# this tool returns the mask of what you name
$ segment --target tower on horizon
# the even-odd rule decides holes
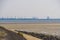
[[[50,19],[49,15],[48,17],[47,15],[47,19]]]

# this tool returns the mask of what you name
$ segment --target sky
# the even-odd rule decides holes
[[[15,18],[13,17],[22,18],[20,17],[25,18],[30,18],[34,17],[39,18],[46,18],[48,16],[51,18],[60,18],[60,0],[0,0],[0,17],[4,17],[4,18],[8,17],[8,18],[12,17]]]

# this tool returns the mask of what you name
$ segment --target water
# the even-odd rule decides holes
[[[0,19],[0,23],[60,23],[60,19]]]

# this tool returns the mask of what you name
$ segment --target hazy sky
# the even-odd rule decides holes
[[[3,17],[1,16],[6,17],[16,17],[14,16],[19,17],[32,17],[45,18],[48,16],[51,18],[60,18],[60,0],[0,0],[0,17]]]

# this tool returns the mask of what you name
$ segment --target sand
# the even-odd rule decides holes
[[[30,40],[43,40],[38,38],[37,38],[27,34],[21,33],[25,39]]]
[[[13,31],[16,30],[20,30],[32,32],[43,33],[55,35],[60,35],[60,24],[53,24],[55,23],[47,24],[27,24],[15,23],[0,23],[0,26],[2,26],[8,29]]]

